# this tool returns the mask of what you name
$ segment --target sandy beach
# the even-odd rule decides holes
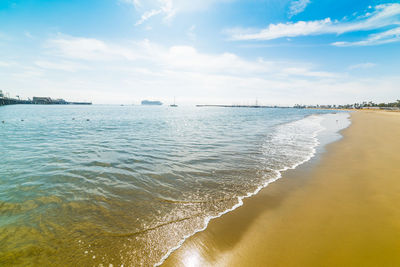
[[[352,125],[342,132],[343,138],[339,141],[328,145],[325,153],[294,170],[286,171],[281,179],[271,184],[254,197],[245,200],[243,206],[232,212],[210,222],[208,228],[186,240],[182,247],[173,253],[163,265],[168,266],[396,266],[400,266],[400,138],[400,113],[364,111],[351,113]]]

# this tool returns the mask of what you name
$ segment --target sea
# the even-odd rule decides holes
[[[190,236],[205,229],[210,221],[242,205],[244,199],[257,193],[269,184],[280,178],[285,170],[294,168],[312,158],[320,143],[319,133],[324,131],[324,121],[329,117],[332,125],[348,121],[349,114],[334,111],[286,108],[229,108],[207,107],[125,106],[99,105],[85,106],[71,105],[14,105],[0,107],[0,266],[158,266]]]

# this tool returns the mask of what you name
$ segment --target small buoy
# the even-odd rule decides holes
[[[2,122],[3,123],[5,123],[4,119]]]
[[[72,120],[75,120],[75,118],[72,118]]]
[[[88,118],[87,121],[90,121]]]
[[[21,119],[21,121],[24,121],[24,119]]]

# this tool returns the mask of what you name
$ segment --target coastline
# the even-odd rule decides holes
[[[352,266],[356,265],[371,266],[400,263],[399,251],[395,249],[400,247],[400,211],[393,206],[399,199],[396,193],[400,189],[394,177],[400,177],[400,171],[393,168],[400,158],[395,152],[400,146],[395,137],[400,133],[399,113],[365,111],[352,113],[353,125],[343,131],[344,139],[326,146],[327,153],[323,153],[295,169],[284,172],[283,177],[262,190],[256,195],[245,200],[245,205],[216,220],[210,222],[207,229],[187,239],[185,243],[166,260],[163,266],[207,266],[211,265],[228,266]]]
[[[346,126],[347,113],[340,113],[345,116],[341,117],[335,115],[339,113],[327,113],[325,114],[313,114],[309,115],[304,118],[297,121],[293,121],[288,123],[281,124],[281,126],[287,125],[291,125],[294,123],[304,122],[306,119],[317,118],[320,120],[319,129],[314,131],[313,136],[312,134],[313,144],[311,150],[307,156],[307,157],[293,165],[286,166],[281,169],[277,169],[273,171],[275,173],[275,177],[267,179],[264,183],[256,188],[255,191],[249,192],[248,191],[247,195],[237,197],[238,202],[233,206],[219,213],[215,216],[211,216],[206,218],[204,222],[204,227],[197,229],[192,233],[183,237],[177,245],[169,250],[154,266],[159,266],[163,265],[166,260],[177,250],[183,245],[185,241],[198,233],[205,231],[212,220],[217,219],[235,210],[243,205],[245,199],[250,198],[258,194],[262,190],[270,184],[282,178],[282,174],[288,170],[292,170],[305,163],[309,161],[318,153],[320,142],[317,137],[319,136],[320,132],[326,131],[326,127],[331,128],[336,119],[336,125],[340,119],[341,128],[347,128],[350,122]],[[322,121],[329,122],[332,124],[331,126],[327,125],[323,126],[321,123]],[[330,118],[327,116],[335,116],[335,118]],[[339,126],[337,125],[332,127],[335,128]],[[330,129],[331,132],[336,130]]]

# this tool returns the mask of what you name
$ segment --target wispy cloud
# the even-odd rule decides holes
[[[349,46],[364,46],[377,45],[391,43],[400,41],[400,27],[398,27],[393,29],[385,31],[380,33],[374,34],[369,35],[367,39],[355,42],[336,42],[331,45],[344,47]]]
[[[57,38],[51,39],[46,42],[45,46],[53,52],[63,56],[76,59],[91,60],[99,60],[122,59],[136,59],[139,55],[133,50],[123,46],[114,44],[109,44],[103,41],[97,39],[91,38],[72,37],[65,35],[61,35]]]
[[[281,38],[286,37],[293,37],[311,35],[315,35],[325,33],[327,33],[329,27],[332,26],[332,22],[330,18],[316,21],[300,21],[296,23],[287,23],[271,24],[265,29],[252,33],[247,33],[246,34],[247,30],[235,29],[228,31],[233,33],[231,39],[234,40],[269,40]],[[331,32],[331,30],[328,31]]]
[[[30,38],[31,39],[35,37],[30,33],[31,32],[26,31],[24,33],[25,37]]]
[[[86,70],[90,69],[86,66],[82,64],[77,63],[68,61],[63,61],[55,62],[44,60],[40,60],[42,61],[36,61],[35,64],[36,65],[44,69],[61,70],[63,71],[74,72],[81,70]]]
[[[376,66],[376,64],[375,63],[367,62],[366,63],[362,63],[349,66],[348,68],[349,70],[360,69],[366,69],[371,68]]]
[[[290,18],[304,11],[308,4],[312,3],[311,2],[310,0],[295,0],[291,2],[289,9],[289,14],[288,12],[289,18]]]
[[[138,26],[142,24],[152,18],[156,16],[162,16],[164,21],[169,21],[176,16],[177,13],[194,12],[204,10],[213,5],[217,3],[228,2],[235,0],[205,0],[199,1],[177,0],[149,0],[145,1],[141,0],[120,0],[123,2],[134,5],[137,10],[142,13],[140,18],[135,25]]]
[[[157,9],[152,9],[154,10],[147,11],[141,16],[140,20],[137,21],[135,25],[136,26],[143,24],[143,23],[152,17],[161,13],[162,13],[162,10],[161,9],[155,10]]]
[[[231,39],[236,40],[270,40],[285,37],[291,37],[315,35],[328,34],[341,34],[349,32],[364,31],[386,27],[400,25],[400,4],[396,3],[392,4],[377,5],[372,13],[367,13],[351,22],[332,20],[328,18],[322,20],[308,21],[301,21],[294,23],[288,23],[270,24],[267,28],[256,31],[249,31],[237,29],[231,30]]]
[[[187,34],[188,38],[192,41],[196,40],[196,35],[195,31],[196,29],[196,25],[193,25],[188,29]]]
[[[0,61],[0,67],[8,67],[12,64],[11,63],[4,61]]]
[[[125,3],[134,5],[136,9],[137,8],[139,8],[143,5],[142,4],[140,0],[118,0],[122,3]]]

